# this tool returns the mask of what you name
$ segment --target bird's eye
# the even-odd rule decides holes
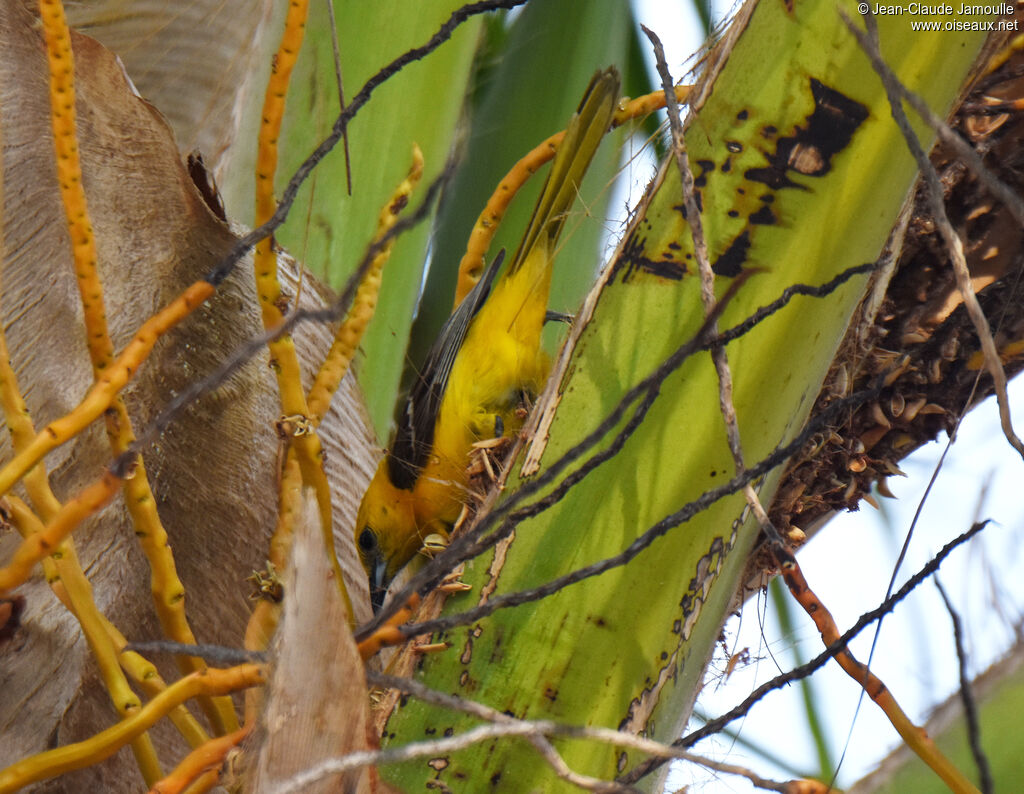
[[[377,540],[375,535],[370,528],[365,528],[360,534],[358,540],[359,547],[364,551],[367,552],[373,551],[377,545]]]

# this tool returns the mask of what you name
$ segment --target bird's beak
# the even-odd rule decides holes
[[[371,603],[374,614],[378,613],[383,605],[387,590],[387,586],[389,581],[387,574],[387,561],[382,558],[378,558],[374,562],[370,578],[370,591]]]

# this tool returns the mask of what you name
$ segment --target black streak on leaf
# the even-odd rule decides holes
[[[831,158],[849,144],[855,131],[869,115],[866,107],[811,77],[810,84],[815,106],[805,126],[796,128],[793,135],[779,138],[774,153],[768,154],[768,167],[749,169],[745,175],[749,180],[761,182],[774,190],[786,187],[805,188],[789,179],[787,171],[792,170],[808,176],[821,176],[831,170]]]
[[[703,203],[701,191],[698,189],[694,191],[694,199],[699,212],[703,212]],[[687,219],[687,213],[685,204],[681,203],[673,206],[672,209],[680,213],[681,217],[685,220]],[[695,179],[695,186],[697,184]]]
[[[701,170],[699,175],[694,178],[694,186],[698,188],[705,187],[707,184],[707,175],[711,172],[715,170],[715,164],[713,161],[705,159],[696,160],[696,163]]]
[[[670,258],[655,260],[646,256],[645,249],[646,238],[642,239],[634,235],[627,242],[615,265],[615,270],[621,272],[621,279],[623,283],[627,283],[637,271],[642,271],[658,277],[676,281],[681,280],[687,271],[685,265]],[[672,257],[671,252],[667,252],[666,257]],[[619,278],[617,272],[612,277]]]
[[[725,251],[720,255],[712,266],[713,272],[717,275],[725,277],[737,277],[741,271],[751,244],[749,230],[746,229],[736,237]]]

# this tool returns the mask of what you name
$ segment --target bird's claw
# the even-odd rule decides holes
[[[437,643],[416,643],[411,646],[410,650],[415,653],[419,653],[423,654],[427,653],[438,652],[446,650],[450,647],[448,643],[444,642],[439,642]]]
[[[448,539],[439,533],[431,533],[424,538],[422,546],[418,552],[429,559],[433,559],[439,554],[448,548]]]
[[[471,591],[472,587],[461,580],[462,572],[463,571],[459,570],[447,575],[438,586],[437,590],[446,593],[461,593]]]

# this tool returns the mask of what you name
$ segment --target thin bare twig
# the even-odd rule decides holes
[[[667,65],[662,44],[656,34],[645,26],[641,26],[653,45],[658,70],[666,96],[666,106],[673,138],[675,160],[681,176],[686,219],[690,228],[700,277],[702,301],[706,317],[710,316],[716,305],[714,290],[715,276],[710,264],[707,245],[703,230],[700,207],[696,198],[694,178],[690,170],[683,126],[674,92],[672,78]],[[737,475],[742,475],[746,469],[733,397],[733,382],[724,344],[714,344],[710,351],[718,379],[720,409],[725,425],[727,438]],[[748,482],[743,487],[744,496],[762,530],[774,546],[785,546],[784,541],[770,520],[752,484]],[[711,333],[718,335],[717,321],[711,325]]]
[[[268,653],[210,644],[188,644],[163,640],[128,642],[122,650],[148,655],[161,653],[166,654],[196,656],[214,664],[230,666],[247,663],[266,663],[270,658]]]
[[[685,132],[675,94],[674,83],[666,62],[663,46],[658,36],[644,24],[640,26],[651,43],[655,54],[657,67],[666,99],[666,108],[673,140],[673,153],[681,176],[686,219],[691,231],[701,279],[702,293],[706,314],[714,303],[714,276],[711,271],[706,240],[703,230],[700,208],[696,199],[694,181],[689,165],[685,141]]]
[[[680,754],[680,758],[718,772],[735,775],[745,778],[754,786],[765,790],[781,792],[787,794],[795,789],[790,782],[780,782],[763,778],[747,768],[732,764],[717,761],[695,753],[685,752]]]
[[[700,207],[696,197],[694,180],[689,164],[685,140],[685,132],[675,96],[672,77],[668,68],[662,44],[658,36],[646,26],[640,25],[650,41],[655,53],[657,69],[661,78],[673,142],[673,153],[681,179],[686,220],[690,229],[700,280],[702,301],[706,318],[710,317],[717,303],[714,293],[715,277],[710,264],[706,239],[704,234]],[[714,344],[711,348],[711,353],[719,380],[719,398],[721,411],[725,422],[729,446],[735,462],[737,474],[742,474],[744,469],[742,450],[732,398],[732,380],[723,344]],[[718,335],[718,325],[716,321],[711,324],[710,331],[713,335]]]
[[[963,639],[962,621],[937,576],[934,582],[950,616],[952,622],[955,645],[957,653],[960,688],[959,692],[964,708],[969,745],[979,772],[980,788],[983,794],[991,794],[995,790],[990,765],[981,743],[981,730],[976,702],[973,696],[972,686],[967,667],[967,655]]]
[[[186,406],[217,388],[270,342],[292,331],[296,327],[305,323],[327,323],[341,319],[348,312],[359,285],[378,253],[396,237],[424,220],[454,169],[454,164],[450,162],[428,188],[423,201],[416,211],[400,219],[386,232],[369,246],[360,263],[336,300],[320,310],[298,309],[288,314],[282,323],[251,338],[238,347],[209,375],[192,383],[170,401],[122,456],[114,464],[114,471],[120,471],[122,458],[127,462],[129,453],[133,456],[155,441]]]
[[[267,787],[272,794],[295,794],[306,790],[309,786],[325,777],[335,775],[368,766],[399,763],[419,758],[441,756],[467,748],[475,744],[505,737],[528,737],[537,734],[537,726],[526,723],[488,723],[455,736],[429,741],[418,742],[393,749],[372,751],[362,751],[323,761],[274,787]]]
[[[951,147],[970,172],[1000,201],[1005,205],[1019,225],[1024,226],[1024,200],[1008,185],[986,166],[977,151],[969,143],[930,108],[923,98],[903,85],[889,66],[880,58],[876,58],[870,49],[870,42],[864,32],[851,26],[851,21],[844,17],[846,24],[850,27],[861,46],[868,55],[876,72],[885,80],[891,81],[898,93],[935,132],[943,143]]]
[[[539,733],[531,739],[556,771],[565,763],[558,755],[549,757],[546,747],[551,747],[546,735],[558,735],[589,739],[635,750],[662,757],[686,760],[723,772],[740,775],[750,780],[756,785],[769,790],[785,791],[784,785],[768,781],[741,767],[725,764],[633,734],[604,728],[565,725],[543,721],[531,723],[539,728],[557,728],[553,733]],[[489,722],[509,724],[523,722],[480,703],[431,689],[417,681],[368,671],[368,681],[375,686],[397,689],[430,704],[465,713]],[[636,790],[622,784],[579,775],[570,771],[566,780],[589,790],[622,792]]]
[[[999,409],[1000,420],[1004,436],[1024,459],[1024,444],[1013,429],[1007,394],[1007,378],[987,320],[973,289],[964,254],[962,241],[953,228],[946,214],[941,183],[919,140],[911,128],[902,106],[899,82],[891,71],[886,69],[879,50],[877,22],[870,12],[864,15],[867,33],[858,29],[840,8],[845,23],[871,61],[885,88],[893,117],[918,165],[926,186],[926,191],[934,222],[944,241],[948,250],[959,290],[966,310],[978,335],[986,367],[992,378]]]
[[[411,694],[425,702],[469,714],[489,723],[458,735],[435,741],[420,742],[382,751],[362,751],[326,761],[293,777],[273,790],[277,794],[288,794],[301,791],[321,778],[364,766],[394,763],[419,757],[428,757],[453,752],[476,743],[507,736],[520,736],[530,741],[559,777],[585,790],[626,794],[639,794],[638,790],[626,784],[603,780],[580,774],[570,769],[546,737],[556,735],[590,739],[652,753],[666,753],[676,757],[677,751],[662,744],[633,735],[609,729],[564,725],[550,721],[527,721],[517,719],[479,703],[431,689],[416,681],[367,671],[367,680],[371,685],[397,689]]]
[[[657,69],[661,77],[672,135],[674,155],[681,180],[686,217],[690,230],[700,278],[702,302],[706,316],[710,316],[716,305],[714,290],[715,275],[710,264],[694,180],[689,164],[685,141],[685,132],[674,95],[672,78],[667,65],[662,45],[656,34],[645,26],[641,26],[652,44],[655,53]],[[724,344],[714,344],[710,351],[718,379],[719,405],[725,426],[728,445],[732,456],[737,477],[742,477],[747,472],[733,397],[733,381]],[[795,560],[768,516],[751,482],[747,481],[743,486],[744,497],[771,546],[782,549],[795,565]],[[746,775],[755,786],[781,791],[786,786],[754,777],[753,773],[729,764],[712,768]],[[712,332],[717,335],[718,327],[716,321],[712,326]]]
[[[544,727],[543,735],[557,735],[578,738],[587,738],[653,755],[667,757],[681,757],[679,749],[638,735],[601,727],[578,726],[546,721],[528,721],[520,720],[478,702],[432,689],[415,680],[367,671],[367,680],[371,685],[395,689],[409,694],[427,703],[467,714],[489,722],[512,723],[525,723]]]
[[[473,16],[500,9],[508,9],[524,4],[527,0],[481,0],[458,7],[425,44],[407,51],[380,70],[366,82],[347,107],[340,112],[333,125],[331,132],[298,167],[282,192],[277,208],[272,216],[263,224],[240,238],[222,260],[204,279],[217,286],[229,275],[243,256],[259,242],[274,232],[284,222],[301,186],[312,171],[330,152],[343,136],[350,121],[369,100],[374,91],[389,78],[411,63],[421,59],[435,50],[448,39],[461,24]]]
[[[600,792],[614,792],[618,794],[641,794],[638,789],[611,781],[603,780],[578,773],[570,768],[548,739],[543,736],[529,736],[529,741],[553,770],[558,777],[584,790]]]
[[[822,667],[849,644],[864,628],[888,613],[901,601],[937,570],[952,551],[975,536],[986,526],[987,521],[976,523],[968,530],[948,543],[895,593],[874,609],[864,614],[843,634],[812,660],[759,686],[742,701],[727,712],[712,720],[673,743],[672,747],[687,748],[720,731],[729,723],[743,716],[768,693],[787,685],[791,682],[806,677]],[[666,759],[652,758],[617,778],[619,782],[634,783],[652,772],[664,763]]]
[[[889,598],[893,590],[900,570],[908,552],[911,541],[929,496],[938,478],[966,410],[967,406],[959,415],[939,458],[934,467],[924,492],[918,502],[893,568],[887,588],[885,597]],[[864,696],[862,692],[856,705],[845,744],[837,768],[842,765],[852,736],[854,727]],[[875,629],[866,664],[866,669],[870,670],[881,632],[882,620],[880,619]],[[977,386],[980,373],[975,379],[971,394]],[[971,403],[968,397],[967,404]]]
[[[333,55],[333,60],[339,103],[339,111],[345,111],[345,103],[339,43],[333,0],[326,0],[326,5],[331,31],[331,39]],[[346,183],[348,196],[352,196],[352,181],[349,142],[346,126],[342,136],[342,141],[345,163]]]

